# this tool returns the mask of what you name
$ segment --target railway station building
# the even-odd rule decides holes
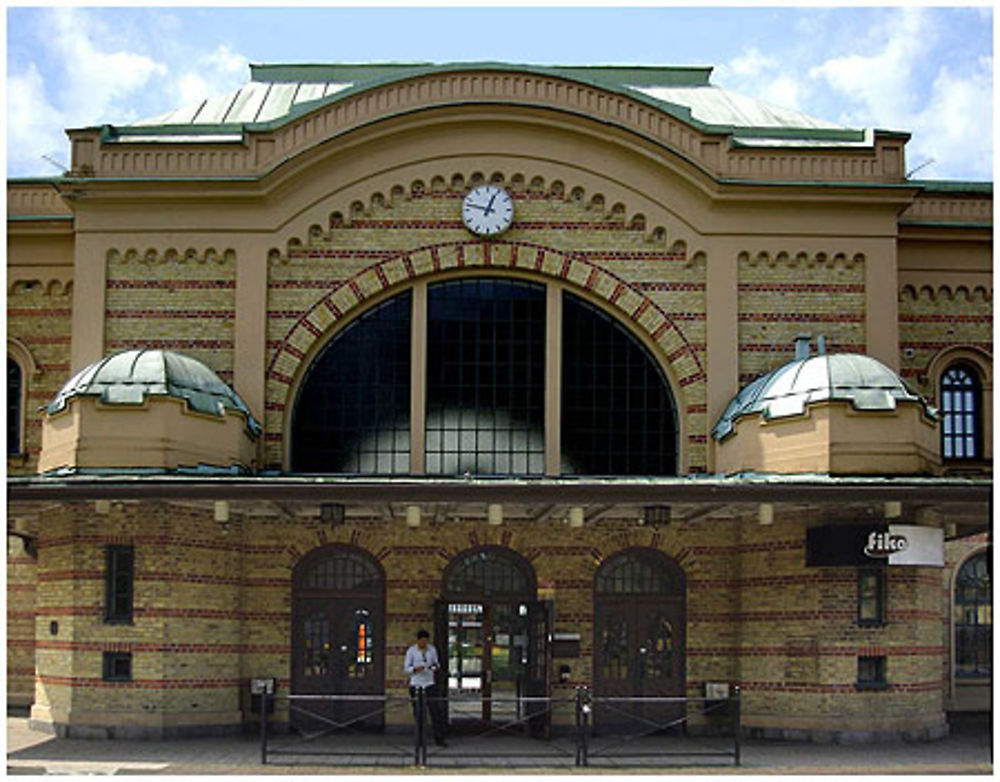
[[[818,740],[936,739],[948,731],[948,713],[991,707],[992,184],[907,179],[906,131],[848,127],[762,103],[713,84],[709,67],[544,67],[490,62],[437,65],[254,65],[243,88],[138,123],[70,129],[72,169],[55,178],[8,180],[7,300],[8,402],[7,704],[29,710],[33,726],[75,737],[164,737],[241,731],[256,723],[249,681],[273,678],[278,694],[406,694],[403,653],[425,627],[447,663],[439,684],[453,699],[449,728],[498,724],[523,696],[703,696],[741,689],[743,729],[752,736]],[[711,731],[713,717],[689,710],[686,729]],[[388,731],[411,723],[406,711],[373,724]],[[297,716],[279,699],[273,721],[294,726]],[[547,733],[563,728],[557,717],[532,723]]]

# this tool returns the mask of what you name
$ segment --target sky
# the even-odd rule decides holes
[[[70,160],[64,128],[127,123],[232,90],[249,79],[248,62],[442,62],[495,60],[541,64],[714,65],[713,84],[844,125],[908,131],[907,166],[917,178],[983,180],[993,179],[993,4],[968,7],[629,7],[301,7],[7,7],[7,170],[9,176],[53,175]]]

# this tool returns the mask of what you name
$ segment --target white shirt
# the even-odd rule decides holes
[[[410,686],[424,688],[434,685],[435,681],[434,672],[429,668],[439,664],[437,650],[433,644],[428,643],[426,649],[421,650],[417,644],[411,645],[407,650],[404,663],[404,672],[410,675]],[[424,670],[417,673],[414,669],[418,666],[424,666]]]

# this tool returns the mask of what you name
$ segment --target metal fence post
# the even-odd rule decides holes
[[[576,734],[575,738],[576,746],[575,766],[582,766],[582,689],[577,685],[575,693],[575,718]]]
[[[589,766],[588,747],[588,719],[591,707],[590,705],[591,701],[588,687],[582,687],[582,704],[581,708],[582,726],[582,764],[584,767]]]
[[[425,689],[417,686],[416,691],[416,719],[417,725],[416,736],[415,759],[416,765],[426,765],[425,715]]]
[[[733,708],[734,749],[734,765],[741,766],[741,703],[740,686],[734,685]]]
[[[264,687],[260,697],[260,708],[261,712],[260,719],[261,762],[262,766],[267,764],[267,744],[268,696],[267,687]]]

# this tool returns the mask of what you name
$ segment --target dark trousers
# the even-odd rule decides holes
[[[434,741],[443,741],[445,734],[444,702],[439,699],[439,689],[437,684],[424,688],[424,704],[425,712],[430,714]],[[409,690],[415,720],[419,719],[417,695],[418,687],[410,686]]]

